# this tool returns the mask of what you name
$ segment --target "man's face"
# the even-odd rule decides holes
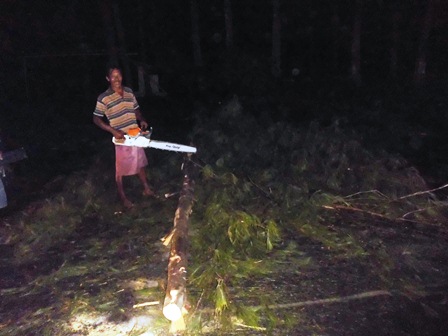
[[[122,85],[122,75],[119,69],[113,69],[110,73],[108,77],[105,78],[109,81],[109,82],[112,89],[121,89]]]

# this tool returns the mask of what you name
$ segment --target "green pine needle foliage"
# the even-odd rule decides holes
[[[190,137],[200,151],[191,157],[199,173],[195,179],[194,202],[189,225],[188,298],[194,309],[188,319],[190,329],[201,332],[211,325],[214,332],[241,325],[255,332],[269,332],[277,328],[285,332],[305,320],[297,309],[289,316],[267,308],[291,300],[282,293],[281,281],[301,274],[304,269],[314,267],[315,257],[301,251],[303,241],[317,246],[330,264],[334,258],[360,261],[373,258],[379,283],[417,289],[413,278],[391,279],[391,275],[397,264],[384,247],[381,239],[362,239],[357,228],[367,228],[374,221],[385,225],[410,222],[436,227],[446,225],[448,216],[447,203],[438,199],[428,188],[417,170],[399,156],[380,151],[372,152],[365,148],[361,135],[337,121],[325,127],[317,122],[295,126],[289,123],[271,120],[267,114],[247,113],[236,95],[212,116],[198,115]],[[8,320],[20,319],[21,334],[29,332],[58,335],[48,321],[62,323],[72,315],[83,312],[106,312],[121,319],[127,314],[116,293],[124,293],[122,283],[154,273],[165,281],[164,247],[157,241],[171,230],[177,202],[177,197],[141,199],[141,188],[138,182],[126,181],[126,189],[137,205],[133,210],[123,212],[116,195],[113,168],[103,164],[113,159],[96,161],[90,168],[51,182],[56,192],[48,193],[13,216],[4,219],[0,237],[14,248],[10,264],[27,270],[30,281],[2,290],[2,298],[13,308],[17,297],[25,298],[44,293],[49,294],[58,307],[43,306],[22,316],[9,316]],[[153,151],[149,153],[151,165],[147,175],[159,194],[177,194],[182,184],[182,156],[162,151]],[[164,295],[162,286],[153,290],[137,290],[132,294],[144,296],[144,301],[160,300]],[[419,268],[418,252],[401,254],[412,262],[412,267]],[[5,334],[18,335],[10,326],[5,326]],[[308,283],[296,284],[306,291]],[[68,330],[58,334],[73,334]]]
[[[337,121],[328,127],[323,127],[317,122],[312,122],[307,128],[294,127],[286,123],[255,119],[250,113],[246,115],[236,96],[229,103],[232,113],[226,111],[215,118],[198,118],[197,126],[192,135],[194,141],[201,149],[201,160],[206,163],[201,170],[201,175],[196,185],[196,202],[192,225],[194,229],[192,260],[195,268],[191,278],[192,284],[211,294],[215,287],[215,295],[209,294],[210,299],[215,301],[215,309],[219,316],[245,311],[251,314],[243,314],[250,325],[259,325],[261,315],[270,316],[267,311],[250,311],[232,304],[236,297],[245,297],[244,293],[229,289],[238,287],[245,277],[266,276],[272,269],[271,251],[278,258],[282,243],[288,240],[287,233],[292,231],[296,234],[320,243],[330,255],[345,258],[363,258],[369,255],[363,244],[352,234],[335,226],[331,214],[337,207],[375,213],[393,221],[404,214],[415,220],[437,220],[443,217],[443,208],[447,206],[431,200],[432,194],[401,201],[400,197],[428,188],[416,170],[400,157],[381,152],[374,153],[365,149],[362,144],[362,137],[352,130],[347,130]],[[276,299],[269,293],[264,300],[271,302]],[[304,268],[310,261],[309,257],[301,261]]]

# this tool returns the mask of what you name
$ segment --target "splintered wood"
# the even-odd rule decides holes
[[[172,231],[164,241],[165,246],[171,244],[168,268],[168,277],[163,312],[164,316],[172,322],[170,331],[175,332],[180,331],[185,329],[185,324],[183,318],[188,309],[186,294],[187,267],[188,235],[188,227],[189,219],[192,209],[194,197],[194,180],[193,176],[194,166],[190,160],[186,160],[183,166],[184,179],[174,220],[174,226]]]

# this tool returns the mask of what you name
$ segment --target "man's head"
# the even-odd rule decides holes
[[[114,63],[108,63],[105,69],[106,78],[108,78],[113,70],[117,70],[121,72],[119,73],[122,73],[122,69],[121,68],[118,64]]]
[[[122,85],[122,74],[121,69],[117,66],[109,66],[107,70],[107,74],[106,79],[110,84],[110,87],[115,90],[117,89],[121,89]]]

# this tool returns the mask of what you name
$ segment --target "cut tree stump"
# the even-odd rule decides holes
[[[190,159],[189,154],[183,165],[182,172],[185,174],[177,208],[174,219],[174,228],[164,241],[165,246],[171,244],[168,268],[168,277],[163,312],[164,316],[172,322],[170,331],[175,332],[185,330],[185,324],[183,318],[184,314],[188,311],[188,306],[186,294],[187,266],[187,253],[189,244],[188,237],[188,229],[189,217],[192,211],[194,196],[194,175],[195,167]]]

